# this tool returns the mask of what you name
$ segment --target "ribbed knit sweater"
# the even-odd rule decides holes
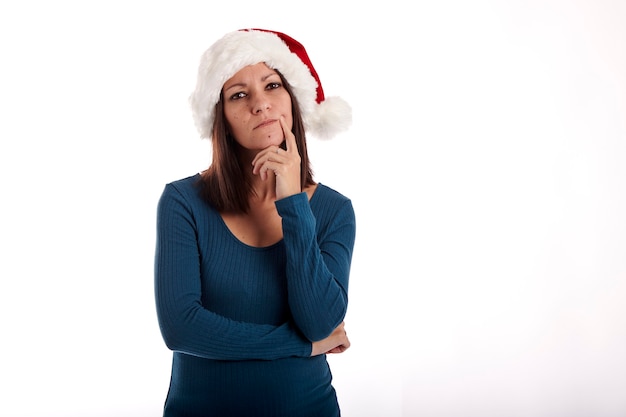
[[[166,185],[158,204],[155,267],[155,291],[158,320],[165,343],[174,352],[170,385],[163,416],[218,416],[222,417],[303,416],[327,417],[340,415],[330,370],[325,355],[310,357],[312,342],[325,338],[343,321],[347,309],[348,280],[355,237],[355,216],[350,199],[320,183],[310,199],[302,193],[276,201],[276,207],[282,219],[283,239],[268,247],[254,247],[243,243],[232,234],[217,211],[199,196],[199,174]]]

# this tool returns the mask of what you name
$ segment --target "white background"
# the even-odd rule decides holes
[[[161,340],[154,310],[152,280],[156,202],[165,183],[204,170],[209,160],[209,143],[198,139],[187,104],[201,52],[225,32],[250,26],[284,31],[304,43],[322,79],[327,96],[340,95],[353,105],[354,125],[349,132],[327,143],[310,138],[311,155],[318,180],[353,198],[358,222],[347,325],[353,348],[330,359],[344,417],[395,416],[454,417],[623,417],[626,413],[626,47],[626,3],[610,0],[362,2],[226,1],[13,1],[0,4],[0,238],[2,245],[0,268],[0,416],[90,416],[159,416],[167,390],[171,354]]]

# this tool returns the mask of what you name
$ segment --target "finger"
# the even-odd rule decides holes
[[[295,136],[287,126],[284,116],[279,119],[282,128],[285,139],[286,149],[288,151],[293,151],[291,150],[297,151],[297,146],[295,138]]]
[[[252,165],[257,165],[262,157],[266,156],[267,152],[267,148],[258,152],[252,161]]]
[[[335,347],[326,352],[328,354],[337,354],[345,352],[349,347],[348,345],[340,345],[336,347]]]
[[[268,162],[269,161],[277,161],[276,155],[280,155],[283,149],[277,146],[273,145],[269,147],[262,150],[258,152],[250,164],[254,166],[264,163],[260,161]]]
[[[268,173],[269,169],[266,164],[259,168],[258,173],[260,176],[262,180],[266,180],[268,177]]]
[[[257,174],[264,170],[275,170],[284,158],[283,154],[284,150],[280,148],[275,149],[277,150],[264,150],[257,156],[253,162],[253,174]]]
[[[263,149],[265,150],[260,151],[255,157],[252,162],[253,168],[253,173],[255,174],[259,172],[259,171],[263,166],[265,164],[269,161],[270,161],[269,154],[270,154],[267,149]]]
[[[262,179],[265,179],[271,174],[278,176],[280,168],[280,164],[268,160],[259,167],[258,171],[261,176]]]

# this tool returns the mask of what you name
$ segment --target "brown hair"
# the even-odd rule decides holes
[[[251,177],[251,168],[242,166],[240,155],[241,147],[231,135],[228,128],[223,109],[223,96],[221,94],[220,99],[216,105],[212,141],[212,162],[208,169],[201,174],[200,184],[202,197],[220,212],[247,213],[249,207],[249,197],[252,192]],[[293,125],[292,129],[301,159],[301,188],[314,184],[312,168],[308,156],[305,130],[301,112],[290,85],[281,73],[277,71],[285,88],[291,97]]]

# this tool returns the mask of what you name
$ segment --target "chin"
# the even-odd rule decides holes
[[[284,142],[284,138],[281,130],[280,134],[265,135],[263,139],[260,140],[260,143],[263,143],[265,148],[269,146],[279,146]]]

